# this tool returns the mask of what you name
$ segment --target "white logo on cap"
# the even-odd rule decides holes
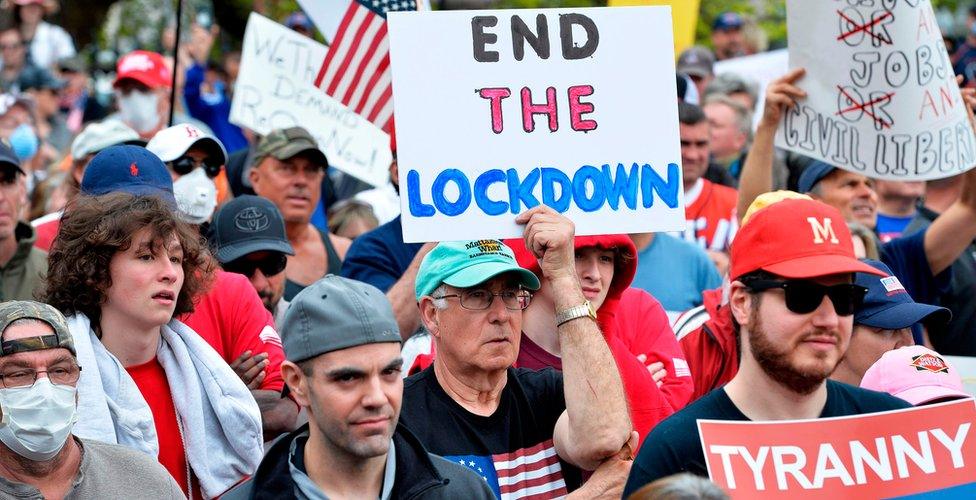
[[[889,277],[881,278],[880,282],[884,287],[889,294],[893,292],[900,291],[905,291],[905,289],[898,279],[898,278],[894,276]]]
[[[823,244],[826,240],[833,244],[838,244],[839,241],[832,227],[832,222],[830,218],[824,218],[822,224],[816,217],[809,217],[807,218],[812,230],[815,244]]]
[[[134,71],[149,71],[155,68],[153,61],[145,54],[132,54],[122,59],[119,66],[118,73],[126,73]]]

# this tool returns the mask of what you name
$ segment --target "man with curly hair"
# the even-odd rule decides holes
[[[205,289],[215,268],[196,231],[176,216],[172,196],[117,192],[105,195],[80,197],[65,213],[50,255],[51,278],[47,284],[44,300],[64,313],[78,351],[79,364],[85,367],[78,384],[79,399],[77,436],[122,444],[158,457],[189,498],[218,496],[255,470],[263,453],[260,410],[244,383],[203,339],[175,317],[193,310],[193,299]],[[141,169],[159,169],[161,161],[145,149],[133,146],[122,146],[101,152],[126,158],[133,178]]]

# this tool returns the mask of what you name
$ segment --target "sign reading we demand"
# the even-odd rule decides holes
[[[390,13],[389,26],[404,240],[408,242],[517,237],[523,230],[514,223],[515,215],[543,203],[573,219],[578,235],[683,230],[684,222],[672,30],[669,7],[615,8]]]
[[[976,420],[976,403],[971,399],[910,409],[856,416],[797,421],[742,422],[702,420],[698,423],[710,478],[734,498],[888,498],[938,492],[941,498],[976,498],[976,431],[972,428]]]
[[[804,67],[808,73],[797,84],[809,94],[784,116],[776,137],[776,146],[870,177],[893,180],[928,180],[956,175],[976,165],[976,142],[945,46],[929,0],[814,1],[808,0],[789,0],[787,4],[790,67]]]

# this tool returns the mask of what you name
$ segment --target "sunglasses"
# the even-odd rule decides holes
[[[251,260],[243,258],[232,261],[222,266],[225,271],[244,275],[249,278],[253,276],[256,270],[260,269],[262,273],[265,277],[269,277],[274,276],[284,271],[287,263],[287,257],[283,254],[278,255],[259,260]]]
[[[828,286],[802,280],[790,281],[762,280],[751,280],[743,284],[753,291],[760,292],[772,289],[779,288],[784,290],[786,306],[791,311],[798,314],[807,314],[816,310],[822,302],[825,295],[830,299],[837,314],[841,316],[852,315],[862,304],[868,289],[855,284],[840,284]]]
[[[205,158],[202,162],[198,162],[191,157],[187,156],[183,156],[171,162],[171,166],[174,172],[179,175],[186,175],[193,171],[198,166],[202,166],[207,176],[214,179],[220,172],[221,164],[212,158]]]

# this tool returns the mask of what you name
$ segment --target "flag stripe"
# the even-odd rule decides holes
[[[553,456],[528,464],[520,464],[514,467],[505,469],[506,473],[506,484],[510,484],[515,482],[524,478],[533,478],[538,477],[552,470],[553,465],[558,465],[558,456]],[[498,483],[502,484],[502,479],[500,478]]]
[[[389,57],[389,52],[388,37],[376,37],[379,42],[369,60],[363,68],[362,75],[366,77],[365,80],[359,77],[355,90],[348,100],[350,108],[357,109],[363,105],[367,92],[375,83],[379,77],[379,67],[385,63],[388,67]]]
[[[559,480],[554,480],[551,476],[552,471],[548,469],[541,471],[544,475],[540,477],[536,477],[531,479],[521,479],[509,484],[502,484],[501,478],[499,479],[500,489],[503,493],[507,493],[519,491],[528,488],[557,483]]]
[[[366,32],[374,23],[376,16],[366,16],[365,13],[363,19],[356,25],[350,25],[349,28],[356,28],[351,39],[347,35],[343,41],[349,41],[344,52],[343,57],[337,67],[335,76],[332,80],[330,84],[326,89],[326,93],[334,97],[338,97],[337,89],[340,83],[344,80],[349,77],[349,68],[357,51],[362,45],[362,40]]]
[[[345,92],[341,92],[343,102],[353,102],[352,96],[361,88],[361,84],[364,75],[372,75],[372,72],[367,72],[370,65],[374,63],[374,59],[378,48],[386,41],[386,36],[377,36],[377,32],[385,29],[385,23],[379,18],[375,18],[365,36],[365,42],[360,45],[354,60],[354,71],[347,71],[350,77],[348,84],[345,88]],[[340,94],[338,91],[336,95]]]
[[[391,89],[390,83],[391,76],[387,68],[376,73],[377,77],[376,82],[371,88],[365,103],[359,109],[359,113],[368,119],[385,92]]]
[[[336,36],[327,53],[318,77],[315,84],[321,87],[323,82],[329,83],[334,79],[336,72],[336,67],[332,62],[337,58],[341,58],[348,49],[349,45],[346,36],[346,32],[350,25],[358,24],[360,18],[369,12],[357,2],[351,2],[339,26]]]

